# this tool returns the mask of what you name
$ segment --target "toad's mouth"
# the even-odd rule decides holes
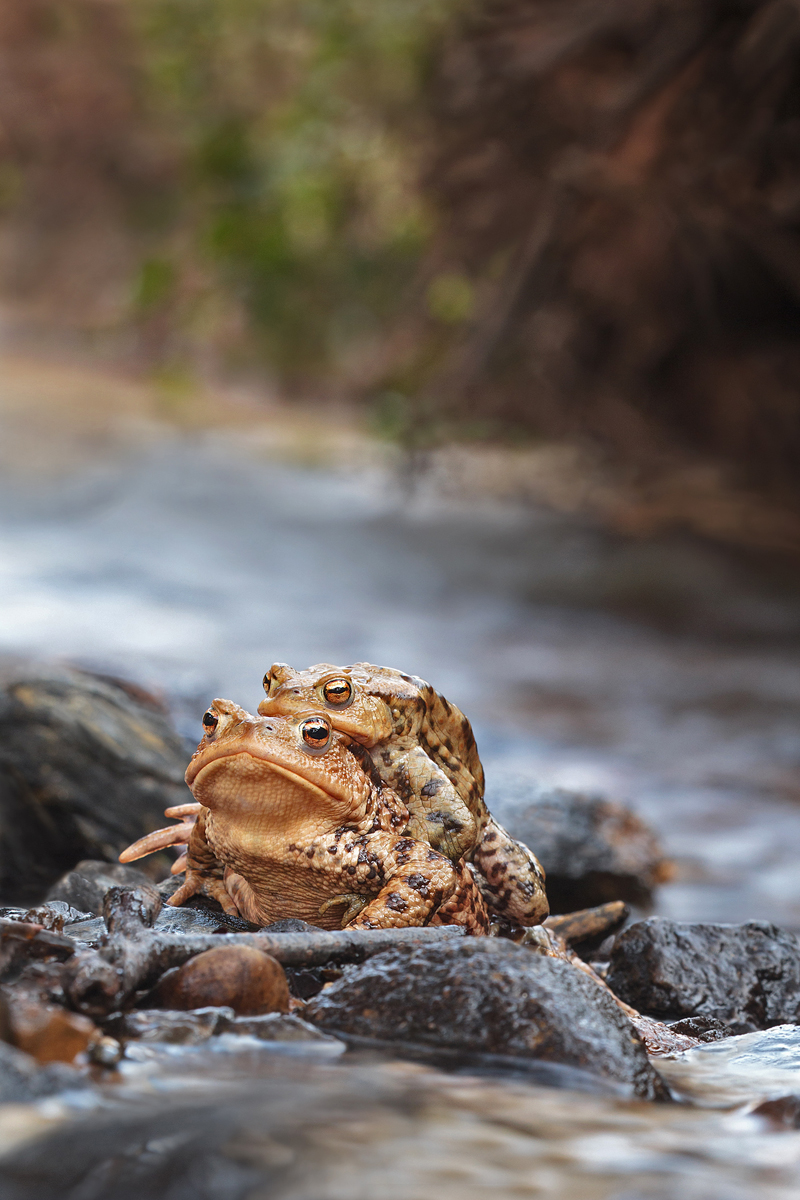
[[[321,785],[319,778],[314,779],[293,767],[266,755],[248,750],[219,747],[210,747],[200,761],[189,763],[185,778],[195,797],[206,807],[214,808],[239,801],[252,801],[262,805],[273,796],[277,799],[284,798],[287,789],[295,794],[301,790],[309,800],[313,795],[327,805],[340,802],[343,798],[333,790]]]

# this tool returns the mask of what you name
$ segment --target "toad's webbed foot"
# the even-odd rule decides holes
[[[224,910],[231,915],[237,915],[254,924],[261,925],[267,923],[261,911],[258,899],[253,889],[246,879],[231,868],[226,866],[224,873],[224,889],[227,901],[233,907],[228,909],[221,899]]]
[[[363,909],[369,904],[370,898],[356,893],[345,893],[330,899],[319,907],[319,915],[322,916],[331,909],[340,906],[344,908],[341,919],[341,928],[343,929],[360,914]]]
[[[167,901],[170,906],[179,907],[194,895],[203,895],[218,902],[224,911],[230,916],[239,916],[240,912],[236,904],[228,892],[222,879],[218,876],[187,868],[185,881]]]

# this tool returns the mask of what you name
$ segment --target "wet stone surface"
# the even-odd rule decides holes
[[[152,883],[146,874],[136,868],[106,861],[89,859],[80,861],[49,888],[46,901],[64,903],[90,914],[101,915],[103,908],[103,900],[110,887],[127,885],[134,886]]]
[[[294,1014],[270,1013],[257,1016],[234,1017],[225,1021],[222,1031],[253,1037],[266,1042],[312,1042],[345,1047],[338,1039],[321,1031],[313,1025]]]
[[[534,796],[527,804],[519,795],[513,818],[507,821],[509,831],[532,848],[545,869],[551,912],[561,913],[618,900],[648,906],[652,900],[654,887],[669,877],[669,868],[654,834],[643,821],[626,807],[608,799],[559,789],[537,792],[533,788]]]
[[[484,939],[417,949],[389,951],[345,971],[342,978],[308,1003],[306,1017],[331,1032],[390,1041],[435,1045],[453,1050],[540,1059],[575,1067],[628,1086],[633,1094],[652,1099],[664,1095],[660,1080],[650,1065],[640,1039],[613,1000],[571,964],[546,958],[504,941]]]
[[[61,875],[81,859],[113,858],[126,845],[159,825],[165,806],[183,802],[187,794],[183,778],[187,755],[167,716],[154,699],[135,686],[58,666],[31,665],[23,667],[4,666],[0,674],[0,901],[37,903]],[[62,894],[55,896],[81,909],[91,908],[82,897]]]
[[[606,978],[610,987],[626,1002],[646,1012],[661,1016],[712,1016],[735,1032],[745,1032],[800,1020],[800,951],[795,936],[763,921],[736,925],[692,924],[651,917],[624,930],[615,941]]]
[[[207,1007],[188,1011],[174,1011],[159,1009],[144,1009],[122,1014],[115,1014],[105,1022],[105,1029],[108,1034],[124,1043],[132,1040],[171,1044],[194,1045],[200,1044],[215,1034],[220,1032],[235,1015],[232,1009],[221,1007]]]

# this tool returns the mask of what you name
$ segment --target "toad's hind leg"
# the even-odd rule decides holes
[[[471,854],[478,835],[478,829],[475,817],[443,770],[419,746],[398,755],[391,765],[391,785],[406,805],[411,816],[407,831],[410,836],[427,843],[454,862]]]
[[[485,827],[474,854],[473,862],[479,874],[478,881],[483,896],[491,912],[525,926],[537,925],[548,915],[549,907],[545,891],[545,873],[535,856],[524,844],[512,838],[504,828],[490,818]]]

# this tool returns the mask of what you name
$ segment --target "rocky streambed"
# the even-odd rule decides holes
[[[3,603],[0,648],[5,654],[76,660],[100,675],[5,660],[0,691],[0,869],[5,986],[14,998],[1,1013],[0,1197],[303,1197],[527,1195],[625,1200],[795,1198],[800,1180],[795,931],[800,927],[797,588],[785,571],[675,534],[644,541],[615,536],[564,513],[442,500],[432,488],[401,496],[383,470],[352,463],[338,473],[259,459],[247,440],[194,433],[53,481],[0,482]],[[465,952],[460,943],[387,948],[363,962],[281,963],[286,985],[276,1011],[238,1014],[219,992],[206,1004],[176,962],[117,1008],[71,1002],[59,983],[73,959],[99,952],[115,916],[111,889],[159,885],[171,865],[165,856],[147,877],[112,865],[120,848],[163,821],[163,807],[186,798],[182,774],[204,705],[217,693],[256,702],[261,672],[276,658],[304,664],[324,658],[401,663],[429,678],[474,718],[493,812],[543,856],[555,905],[564,912],[621,900],[634,907],[623,932],[573,942],[630,1004],[683,1031],[689,1048],[649,1059],[637,1038],[602,1001],[570,1009],[558,966],[529,946]],[[179,911],[163,907],[135,938],[205,939],[196,949],[254,932],[195,901]],[[105,962],[112,1001],[125,964]],[[545,1020],[558,1002],[575,1018]],[[404,995],[402,1014],[380,988]],[[653,1100],[658,1078],[674,1099]]]
[[[159,820],[164,804],[179,802],[184,751],[159,703],[132,685],[66,668],[7,663],[2,683],[0,832],[5,870],[0,925],[0,1197],[208,1196],[220,1200],[250,1196],[484,1195],[487,1189],[552,1196],[672,1196],[679,1185],[690,1197],[795,1195],[800,1179],[800,952],[795,935],[763,921],[732,925],[631,917],[622,896],[642,905],[671,870],[652,831],[623,806],[572,792],[532,790],[523,815],[567,910],[588,899],[604,906],[548,922],[605,979],[612,992],[534,939],[464,938],[459,928],[324,932],[291,920],[259,931],[202,897],[177,910],[163,904],[176,885],[166,858],[144,872],[109,861],[117,850]],[[630,1019],[613,994],[645,1014],[645,1026]]]

